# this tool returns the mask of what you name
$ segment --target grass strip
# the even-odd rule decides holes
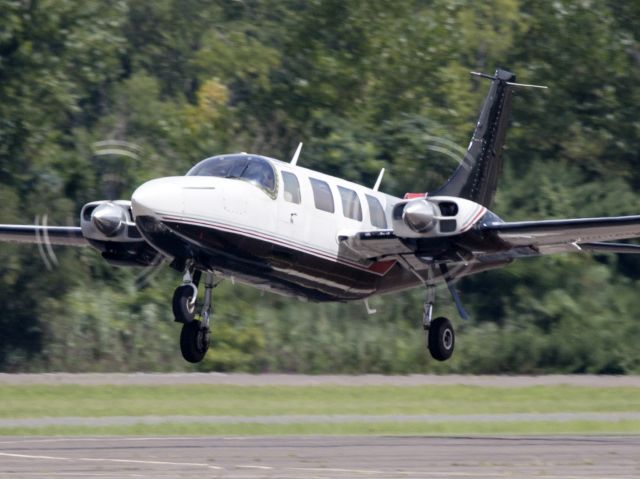
[[[316,415],[467,414],[582,412],[640,412],[640,387],[594,388],[567,386],[542,386],[519,388],[503,388],[472,386],[424,386],[406,387],[384,386],[258,386],[254,387],[221,385],[143,386],[24,385],[10,385],[0,388],[0,418],[26,418],[79,416],[84,417],[162,415],[208,415],[231,416],[296,415]]]

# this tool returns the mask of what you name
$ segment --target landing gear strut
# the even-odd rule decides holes
[[[188,267],[183,279],[183,284],[175,290],[173,298],[173,310],[176,322],[183,323],[180,338],[180,348],[184,359],[189,362],[196,363],[202,361],[210,345],[210,317],[212,306],[212,291],[214,287],[214,276],[212,272],[205,272],[205,292],[204,303],[200,312],[201,320],[195,320],[196,309],[197,285],[200,279],[201,273],[197,270],[193,275]]]

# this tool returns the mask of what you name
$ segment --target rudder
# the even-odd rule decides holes
[[[502,167],[502,150],[504,145],[509,115],[511,107],[512,85],[516,80],[515,75],[507,70],[497,69],[494,76],[475,74],[492,80],[490,88],[481,110],[477,124],[463,161],[444,185],[436,191],[430,193],[430,196],[451,196],[465,198],[480,204],[486,207],[490,206],[496,191],[498,178]]]

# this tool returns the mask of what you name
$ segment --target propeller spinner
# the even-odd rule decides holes
[[[107,202],[100,205],[91,213],[91,221],[97,229],[107,237],[112,237],[122,230],[127,219],[125,212],[121,207],[111,202]]]

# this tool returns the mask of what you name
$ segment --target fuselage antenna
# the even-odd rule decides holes
[[[300,142],[290,162],[291,165],[295,166],[297,163],[303,144],[304,143]]]
[[[373,188],[372,187],[373,191],[378,191],[379,188],[385,172],[385,168],[382,168],[380,172]]]

